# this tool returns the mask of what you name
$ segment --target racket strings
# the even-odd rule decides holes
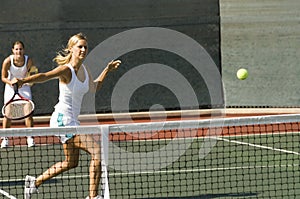
[[[17,100],[19,101],[14,101],[8,104],[4,109],[4,113],[6,117],[12,119],[16,119],[20,118],[25,117],[31,114],[34,108],[34,106],[30,101],[22,100]]]

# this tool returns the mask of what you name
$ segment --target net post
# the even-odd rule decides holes
[[[109,136],[109,125],[102,125],[100,126],[101,132],[101,157],[102,177],[102,182],[104,199],[110,199],[109,185],[108,182],[108,158]]]

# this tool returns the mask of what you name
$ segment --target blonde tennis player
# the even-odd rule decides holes
[[[98,77],[93,82],[91,75],[83,64],[88,52],[88,46],[87,39],[81,32],[71,37],[68,42],[67,47],[60,52],[58,54],[54,59],[59,66],[54,69],[45,73],[41,73],[22,79],[17,79],[16,82],[18,83],[19,87],[26,83],[39,83],[58,78],[59,80],[59,101],[56,105],[50,121],[50,127],[71,126],[78,126],[79,122],[78,117],[80,113],[81,104],[84,94],[88,92],[88,91],[95,92],[99,89],[108,73],[117,69],[122,61],[111,61]],[[90,176],[89,195],[86,199],[98,199],[102,198],[101,194],[98,191],[101,176],[100,147],[98,143],[89,135],[79,135],[74,133],[60,136],[61,143],[62,142],[65,155],[65,160],[57,163],[48,169],[42,174],[36,178],[31,176],[26,176],[25,181],[25,199],[31,198],[31,195],[38,192],[38,187],[44,182],[72,168],[77,167],[79,159],[80,150],[84,150],[91,155],[91,160],[89,168]]]

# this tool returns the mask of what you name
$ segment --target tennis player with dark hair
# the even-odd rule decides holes
[[[41,73],[25,78],[17,80],[19,87],[27,83],[39,83],[58,78],[59,80],[59,101],[56,105],[50,121],[50,127],[71,126],[78,126],[79,122],[78,117],[80,113],[81,105],[84,94],[88,92],[88,91],[95,92],[99,89],[108,73],[118,68],[121,62],[119,60],[110,62],[97,78],[93,80],[89,70],[82,64],[88,53],[88,47],[87,38],[81,33],[71,36],[68,42],[67,47],[58,53],[54,60],[58,65],[56,68],[45,73]],[[96,142],[91,135],[80,135],[75,133],[60,136],[61,143],[62,141],[65,155],[65,160],[57,163],[48,169],[42,174],[36,178],[31,176],[26,176],[25,181],[25,199],[31,198],[31,194],[38,192],[37,188],[44,182],[72,168],[78,167],[80,150],[84,150],[91,155],[91,160],[89,168],[90,176],[89,195],[86,199],[99,199],[103,197],[98,193],[98,189],[101,177],[101,165],[100,148],[99,143]]]
[[[12,54],[3,60],[1,78],[5,84],[4,99],[4,104],[8,102],[12,97],[15,93],[12,85],[12,80],[15,78],[24,78],[29,70],[33,65],[33,60],[25,54],[24,45],[22,41],[15,41],[12,46]],[[23,96],[31,100],[32,100],[32,95],[30,85],[24,85],[20,90],[19,88],[19,93]],[[25,118],[25,123],[26,127],[33,127],[34,124],[32,115],[28,116],[30,117]],[[11,119],[4,117],[3,120],[3,128],[11,128]],[[5,148],[9,146],[9,141],[7,137],[2,137],[1,148]],[[31,147],[35,145],[33,137],[28,136],[27,141],[28,147]]]

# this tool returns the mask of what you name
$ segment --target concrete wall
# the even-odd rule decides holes
[[[113,1],[99,0],[80,1],[76,0],[68,1],[50,0],[10,0],[1,3],[0,20],[0,59],[2,60],[10,54],[12,41],[21,40],[25,43],[25,50],[34,60],[42,73],[56,67],[52,60],[58,50],[65,46],[69,37],[75,33],[82,32],[88,36],[89,42],[89,47],[91,51],[102,42],[119,33],[141,27],[162,27],[177,31],[197,41],[209,54],[216,66],[220,69],[220,45],[219,0],[190,0],[182,1],[166,0],[162,1],[142,0],[117,0]],[[175,54],[159,49],[153,49],[149,48],[124,54],[119,57],[124,61],[119,71],[108,77],[101,91],[94,96],[86,96],[84,103],[90,106],[95,103],[96,112],[111,112],[111,97],[114,85],[124,74],[136,66],[147,63],[159,63],[167,65],[179,71],[190,83],[198,100],[197,104],[188,104],[181,105],[169,89],[163,86],[151,84],[145,85],[133,92],[128,106],[130,110],[137,111],[151,109],[169,109],[192,108],[196,105],[202,107],[210,107],[212,104],[206,83],[199,74],[195,76],[196,72],[191,65],[183,58]],[[32,86],[33,97],[37,108],[35,114],[48,114],[52,112],[58,96],[57,81],[53,80],[42,84]],[[213,106],[223,104],[221,96],[218,102],[214,102]],[[117,111],[127,111],[127,105]],[[91,107],[84,107],[84,111],[89,112]],[[100,73],[102,65],[94,73]],[[0,92],[2,97],[4,85],[2,85]]]
[[[300,11],[300,0],[262,0],[258,1],[248,0],[220,0],[221,26],[222,71],[226,97],[226,106],[274,107],[300,107],[300,93],[299,89],[300,81],[300,69],[299,65],[300,61]],[[241,81],[236,78],[236,71],[241,67],[247,68],[249,72],[249,79]]]
[[[2,60],[9,55],[12,41],[19,39],[25,42],[27,53],[31,56],[42,71],[48,71],[56,66],[51,60],[59,49],[65,45],[70,35],[79,32],[83,32],[88,35],[90,51],[100,43],[112,36],[123,31],[147,26],[163,27],[182,32],[199,42],[208,52],[218,67],[222,66],[222,79],[225,89],[226,106],[231,107],[241,106],[260,107],[299,107],[300,102],[298,88],[300,71],[299,67],[300,21],[299,11],[300,5],[299,0],[289,0],[285,1],[275,0],[252,1],[226,0],[215,1],[205,0],[173,1],[90,1],[86,3],[79,1],[12,0],[2,2],[0,14],[0,59]],[[184,69],[179,73],[184,73],[192,83],[199,101],[199,106],[210,105],[210,97],[202,78],[193,76],[195,72],[188,65],[184,59],[159,50],[154,51],[148,49],[121,56],[124,63],[118,74],[110,76],[104,86],[102,92],[96,93],[96,108],[98,112],[109,112],[111,108],[110,98],[112,91],[112,85],[127,71],[137,65],[152,62],[166,64],[178,69]],[[167,108],[178,108],[178,101],[171,94],[162,96],[160,92],[169,93],[170,91],[151,85],[146,89],[150,95],[142,94],[140,89],[132,95],[131,110],[146,110],[154,104],[160,103]],[[37,114],[50,113],[57,100],[57,80],[33,86],[33,95],[37,105]],[[237,80],[235,73],[239,67],[246,67],[249,72],[249,79],[242,81]],[[220,2],[221,32],[218,25],[219,21],[219,4]],[[0,90],[2,97],[4,84]],[[146,96],[142,100],[138,97],[142,95]],[[219,46],[221,36],[221,53]],[[223,57],[220,61],[220,52]]]

